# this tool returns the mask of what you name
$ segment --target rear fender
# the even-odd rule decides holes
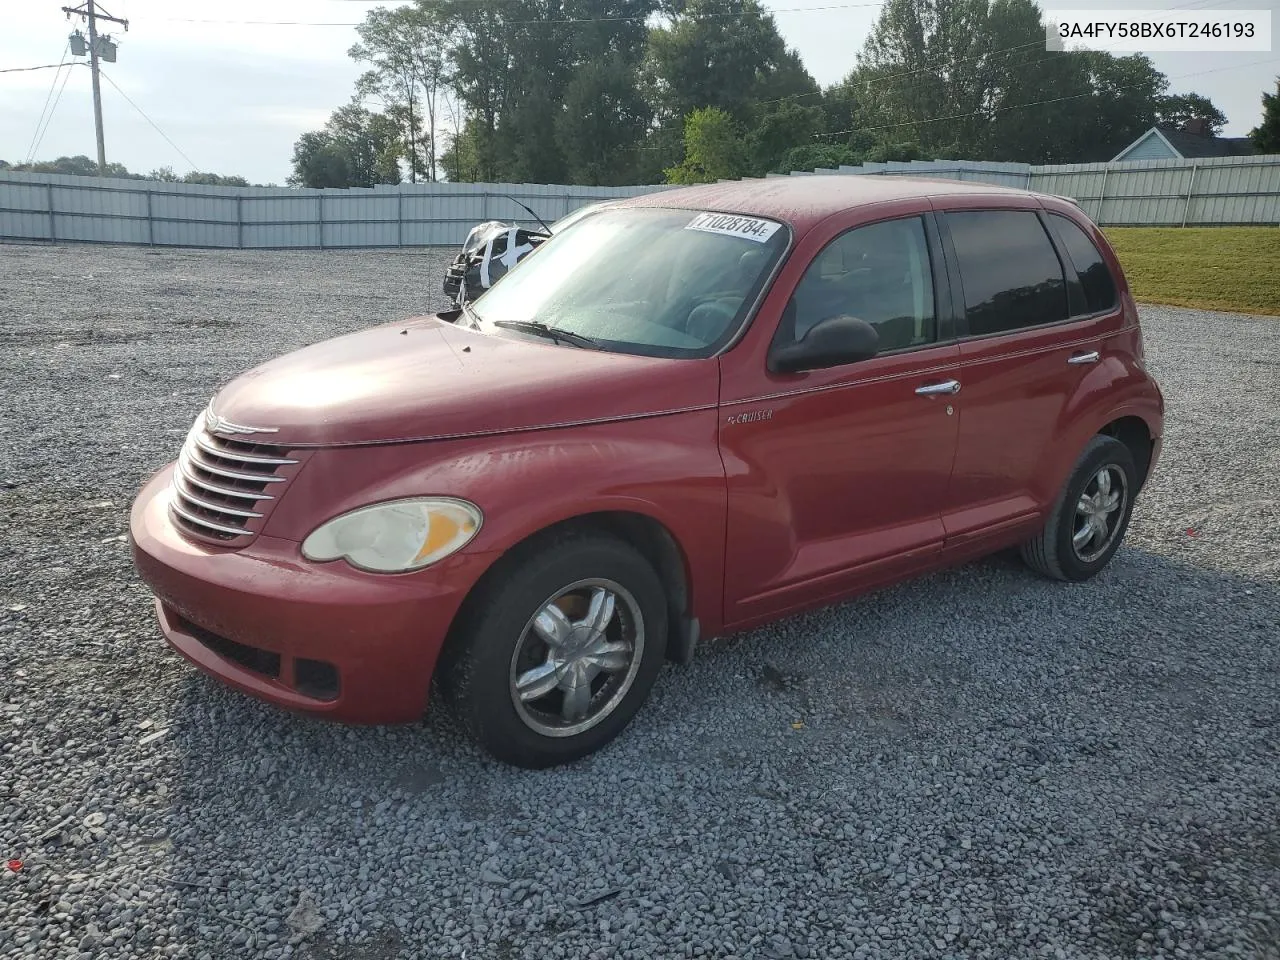
[[[1048,510],[1060,493],[1085,446],[1109,424],[1124,417],[1137,417],[1143,421],[1154,447],[1163,433],[1163,399],[1153,381],[1139,370],[1128,366],[1116,356],[1110,356],[1089,371],[1070,403],[1064,409],[1057,433],[1060,440],[1051,447],[1049,463],[1040,473],[1042,486],[1034,492],[1044,512]]]

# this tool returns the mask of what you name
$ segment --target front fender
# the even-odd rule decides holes
[[[317,450],[266,522],[265,534],[300,542],[322,522],[360,506],[403,497],[434,495],[461,497],[478,505],[485,515],[481,530],[465,551],[496,557],[545,528],[585,514],[616,511],[642,515],[660,523],[674,538],[686,561],[691,612],[709,629],[720,624],[727,497],[723,466],[716,445],[717,416],[714,409],[561,429],[528,431],[487,437]]]

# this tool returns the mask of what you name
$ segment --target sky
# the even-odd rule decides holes
[[[109,30],[119,43],[118,63],[104,65],[102,89],[107,158],[140,173],[168,165],[181,174],[191,169],[243,176],[256,183],[283,183],[291,170],[292,145],[302,132],[322,127],[331,110],[348,102],[362,68],[345,55],[356,38],[353,26],[271,25],[246,21],[352,24],[379,0],[219,0],[217,4],[190,0],[103,0],[107,12],[130,21],[128,32]],[[57,70],[0,73],[0,159],[22,163],[37,142],[37,125],[46,102],[57,104],[39,140],[34,159],[95,153],[89,70],[82,66],[61,72],[67,82],[60,92],[51,86]],[[1151,55],[1156,67],[1169,75],[1171,93],[1197,92],[1209,97],[1229,117],[1225,135],[1242,136],[1260,121],[1262,91],[1273,91],[1280,68],[1280,45],[1273,34],[1272,53],[1171,53]],[[766,0],[786,41],[799,52],[812,75],[824,86],[840,80],[850,69],[878,13],[880,4],[864,0]],[[60,62],[73,24],[59,9],[70,0],[0,0],[0,70]],[[1041,0],[1043,9],[1165,9],[1272,10],[1273,33],[1280,32],[1280,0],[1124,0],[1123,4],[1086,0]]]

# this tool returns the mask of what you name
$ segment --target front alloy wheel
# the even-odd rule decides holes
[[[632,686],[643,657],[645,633],[643,615],[631,594],[619,584],[609,579],[591,579],[572,584],[547,600],[528,622],[517,645],[511,662],[510,690],[518,716],[534,731],[547,737],[567,737],[586,731],[608,717],[621,703]]]
[[[460,718],[484,748],[497,758],[523,767],[538,768],[569,762],[593,752],[622,732],[646,698],[665,658],[668,609],[663,584],[648,561],[629,544],[593,531],[570,531],[518,549],[499,563],[467,602],[443,654],[438,674],[441,687]]]

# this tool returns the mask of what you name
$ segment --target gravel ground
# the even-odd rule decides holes
[[[0,859],[21,858],[20,872],[0,868],[0,955],[53,957],[546,958],[573,957],[1280,957],[1280,563],[1279,559],[1280,320],[1159,308],[1144,309],[1149,356],[1170,401],[1166,452],[1116,562],[1090,585],[1046,583],[999,557],[707,646],[689,668],[667,668],[649,704],[618,743],[571,769],[524,773],[482,758],[442,715],[405,728],[346,728],[283,714],[207,681],[165,648],[123,542],[130,499],[146,477],[170,459],[214,388],[243,369],[293,347],[436,305],[446,253],[237,253],[4,246],[0,256]]]

